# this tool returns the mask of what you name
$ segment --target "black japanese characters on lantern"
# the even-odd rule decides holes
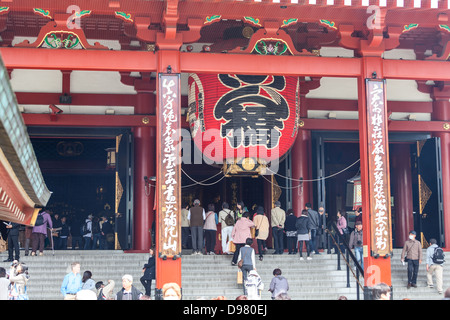
[[[284,122],[289,116],[289,107],[286,100],[281,93],[284,89],[286,84],[284,76],[265,76],[231,75],[221,74],[219,77],[220,82],[225,86],[231,89],[228,93],[224,94],[217,102],[214,109],[214,117],[218,120],[225,120],[226,122],[221,125],[221,133],[222,137],[227,139],[231,147],[236,148],[242,146],[246,147],[263,145],[270,149],[277,146],[284,126]]]

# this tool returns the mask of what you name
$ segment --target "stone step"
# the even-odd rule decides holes
[[[112,278],[116,283],[116,292],[121,288],[121,275],[128,273],[133,276],[135,285],[140,291],[144,290],[139,281],[142,271],[142,266],[148,261],[148,254],[128,253],[117,251],[89,250],[90,251],[68,250],[51,252],[46,251],[44,256],[28,257],[23,256],[22,260],[28,265],[31,276],[28,291],[31,300],[61,300],[60,287],[63,278],[70,269],[71,262],[78,260],[81,264],[81,271],[90,270],[93,274],[93,279],[105,281]],[[351,275],[350,282],[350,288],[347,288],[346,267],[344,260],[341,260],[341,270],[337,270],[337,255],[327,254],[313,255],[313,260],[299,261],[299,255],[274,255],[269,252],[264,257],[263,261],[256,260],[256,267],[265,286],[262,296],[263,299],[270,299],[271,295],[267,290],[273,277],[272,270],[279,267],[289,282],[290,287],[289,294],[292,299],[305,300],[334,300],[343,294],[349,299],[356,299],[356,280]],[[222,295],[230,299],[234,299],[243,293],[242,285],[237,285],[236,280],[238,268],[230,265],[232,255],[191,255],[185,250],[182,257],[182,278],[183,300],[194,300],[202,297],[210,299]],[[400,263],[399,259],[401,250],[394,250],[394,257],[392,261],[392,280],[394,299],[399,300],[404,298],[441,300],[443,296],[437,294],[435,289],[431,289],[426,286],[426,274],[424,262],[420,267],[418,282],[419,288],[406,289],[407,268]],[[444,289],[450,286],[450,272],[444,272]],[[1,261],[0,265],[8,269],[10,264]],[[6,253],[0,253],[0,261],[6,259]],[[152,286],[154,290],[155,281]]]

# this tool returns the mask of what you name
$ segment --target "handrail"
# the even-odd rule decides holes
[[[346,249],[347,254],[347,258],[341,250],[338,242],[328,228],[325,231],[329,234],[336,247],[339,251],[338,258],[338,270],[340,270],[340,254],[344,259],[347,266],[347,287],[350,287],[350,282],[349,278],[350,270],[357,282],[357,298],[359,301],[359,291],[360,287],[363,291],[363,287],[359,281],[359,273],[364,278],[364,271],[362,267],[357,260],[355,256],[350,248],[348,243],[344,237],[342,237],[342,243]],[[356,276],[349,264],[349,258],[353,261],[356,267]],[[340,233],[337,227],[336,223],[330,223],[329,226],[331,226],[338,235]]]

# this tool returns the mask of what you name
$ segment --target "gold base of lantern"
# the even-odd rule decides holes
[[[267,166],[266,161],[258,158],[250,157],[248,158],[236,158],[233,160],[227,160],[223,165],[222,169],[227,177],[234,175],[258,177],[256,176],[266,173]]]

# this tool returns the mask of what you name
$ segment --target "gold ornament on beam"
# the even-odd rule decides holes
[[[233,175],[246,176],[250,176],[255,177],[261,174],[266,174],[267,164],[263,159],[248,157],[246,158],[237,158],[233,160],[235,161],[230,162],[228,161],[223,163],[223,171],[226,176],[229,177]]]

